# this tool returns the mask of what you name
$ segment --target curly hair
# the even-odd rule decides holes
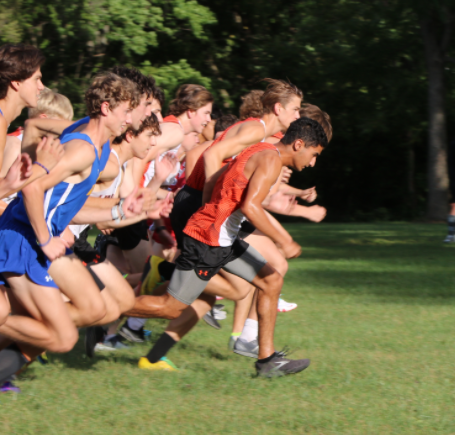
[[[301,99],[303,99],[303,93],[298,87],[287,81],[268,78],[262,80],[269,84],[261,98],[264,114],[270,113],[274,113],[274,108],[276,103],[280,103],[284,106],[288,103],[292,97],[296,96]]]
[[[239,110],[240,120],[244,120],[250,117],[257,118],[261,118],[264,112],[264,108],[261,99],[265,92],[261,90],[252,90],[247,94],[241,97],[242,103]]]
[[[321,110],[318,106],[307,103],[304,103],[302,107],[299,112],[301,117],[307,117],[316,121],[321,125],[324,130],[327,137],[327,141],[330,142],[332,138],[333,134],[333,129],[331,123],[331,119],[329,115],[325,112]]]
[[[17,44],[6,44],[0,47],[0,99],[4,99],[6,96],[10,85],[12,81],[19,81],[21,82],[31,77],[45,61],[45,57],[39,49],[31,45]]]
[[[214,99],[211,93],[204,87],[200,85],[188,84],[184,84],[178,88],[174,101],[173,99],[169,106],[169,114],[171,115],[178,116],[188,110],[195,111],[204,106],[210,103],[213,103]]]
[[[228,128],[238,122],[238,118],[234,115],[230,114],[226,114],[217,119],[215,124],[214,131],[215,137],[218,132],[220,132],[224,131]]]
[[[145,94],[147,99],[154,96],[156,87],[154,78],[150,76],[146,76],[138,70],[134,68],[130,68],[123,66],[116,66],[111,69],[111,72],[119,76],[120,77],[128,79],[137,85],[139,92],[141,96]]]
[[[328,142],[327,137],[321,125],[316,121],[307,117],[301,117],[290,124],[289,127],[281,141],[285,145],[289,145],[300,139],[304,141],[306,147],[316,147],[320,144],[323,148],[327,148]]]
[[[161,109],[163,109],[165,102],[165,96],[164,92],[160,87],[156,87],[155,90],[153,98],[157,100],[159,102]]]
[[[134,108],[138,106],[141,96],[135,83],[110,72],[96,77],[85,94],[85,98],[87,113],[90,118],[98,118],[101,114],[101,104],[108,101],[111,111],[114,109],[123,102],[127,101],[131,101],[131,108]]]
[[[118,144],[122,143],[125,139],[127,133],[131,133],[133,137],[137,137],[142,133],[147,130],[152,130],[155,137],[161,135],[161,131],[159,122],[155,114],[153,112],[149,117],[145,118],[141,125],[140,125],[139,129],[135,130],[131,125],[127,128],[123,134],[117,137],[113,140],[113,144]]]

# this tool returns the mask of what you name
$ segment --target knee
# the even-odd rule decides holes
[[[60,332],[61,333],[55,335],[53,339],[46,347],[46,349],[52,352],[59,353],[66,353],[72,350],[77,342],[78,338],[78,332],[76,328],[72,328],[64,333]]]
[[[181,315],[181,311],[180,310],[176,310],[172,308],[164,308],[162,311],[162,316],[159,317],[169,320],[173,320],[176,319]]]
[[[130,291],[126,293],[125,294],[121,301],[119,301],[119,311],[120,311],[119,315],[129,311],[134,307],[135,303],[135,295],[133,291]]]
[[[89,325],[94,323],[104,318],[107,313],[107,309],[105,304],[102,298],[97,298],[97,300],[91,300],[88,309],[87,308],[84,318],[84,322],[83,320],[84,325]]]
[[[279,274],[283,277],[285,276],[288,270],[289,264],[288,266],[288,261],[282,256],[280,254],[280,257],[276,259],[278,261],[275,261],[272,265]]]
[[[6,321],[8,317],[9,313],[9,307],[7,306],[0,305],[0,325],[4,324]]]
[[[265,280],[265,284],[267,291],[274,292],[280,292],[282,288],[284,281],[283,277],[280,273],[276,272],[267,277]]]

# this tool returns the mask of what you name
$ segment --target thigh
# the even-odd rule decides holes
[[[129,273],[138,273],[142,272],[145,260],[152,254],[152,249],[148,240],[141,240],[137,246],[134,249],[123,251],[123,254],[128,264],[129,268]]]
[[[251,283],[253,282],[255,278],[267,263],[267,261],[255,248],[250,245],[242,255],[234,260],[223,266],[223,269]]]
[[[132,273],[128,268],[127,263],[122,251],[119,247],[115,245],[109,244],[106,250],[106,258],[119,270],[123,273]]]

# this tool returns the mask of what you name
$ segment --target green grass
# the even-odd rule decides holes
[[[16,382],[23,390],[22,395],[0,395],[0,434],[82,434],[382,434],[455,434],[455,272],[455,247],[441,244],[446,229],[442,225],[392,224],[349,224],[289,225],[292,234],[303,246],[302,257],[291,262],[283,291],[285,300],[299,303],[298,309],[278,316],[275,341],[278,349],[287,344],[296,350],[293,356],[312,358],[312,364],[308,370],[298,375],[275,379],[254,378],[253,360],[229,353],[227,349],[233,305],[227,301],[228,320],[222,322],[223,329],[217,332],[201,322],[168,356],[182,369],[179,373],[147,373],[136,368],[137,360],[150,346],[140,345],[114,355],[101,355],[90,361],[83,354],[81,341],[70,354],[50,356],[52,363],[45,367],[35,363]],[[156,338],[165,326],[166,321],[152,320],[148,323]]]

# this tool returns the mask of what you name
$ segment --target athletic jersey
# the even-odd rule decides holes
[[[95,152],[95,159],[92,165],[90,174],[86,179],[76,184],[61,182],[45,192],[44,203],[44,216],[50,232],[53,236],[58,236],[64,231],[73,217],[77,214],[84,204],[89,193],[105,166],[110,153],[109,141],[104,145],[102,149],[101,157],[98,156],[98,151],[88,135],[81,133],[66,133],[71,130],[84,123],[79,120],[76,126],[73,125],[66,129],[60,138],[60,141],[63,145],[71,140],[78,139],[83,140],[94,146]],[[31,226],[25,207],[23,197],[21,191],[17,197],[8,207],[9,211],[8,216],[14,216],[13,219],[28,226]],[[6,210],[2,217],[6,214]]]
[[[146,187],[150,183],[154,176],[155,172],[155,160],[151,160],[147,165],[142,177],[140,187]],[[172,179],[178,176],[179,172],[181,168],[180,162],[177,162],[175,169],[171,173],[165,181],[165,184],[172,184]],[[179,120],[174,115],[170,115],[163,118],[163,123],[172,123],[180,125],[183,128]],[[171,152],[176,154],[182,144],[180,144],[168,152]],[[166,153],[164,153],[160,156],[160,160],[161,160]]]
[[[278,132],[271,136],[272,137],[276,138],[280,140],[284,137],[284,134],[282,132]]]
[[[0,115],[4,116],[4,115],[1,109],[0,110]]]
[[[244,174],[244,168],[250,157],[258,152],[266,150],[273,150],[278,152],[277,148],[272,144],[260,142],[245,149],[230,163],[228,168],[218,179],[213,190],[212,199],[197,211],[189,220],[184,230],[184,233],[197,240],[211,246],[231,246],[236,238],[240,229],[241,224],[245,219],[240,207],[244,198],[244,193],[248,187],[249,181]]]
[[[17,137],[20,141],[22,141],[24,129],[23,127],[19,127],[13,132],[8,134],[7,136]]]
[[[190,187],[199,191],[203,191],[204,186],[205,182],[205,172],[203,154],[202,154],[197,161],[192,172],[186,181],[186,185]],[[248,118],[234,124],[225,130],[204,152],[205,153],[206,151],[217,143],[223,140],[228,132],[234,127],[243,123],[251,121],[257,121],[262,123],[265,131],[265,124],[263,120],[258,118]],[[224,166],[235,158],[235,156],[226,159],[222,162],[222,166]],[[265,138],[264,136],[261,142],[264,142]]]

